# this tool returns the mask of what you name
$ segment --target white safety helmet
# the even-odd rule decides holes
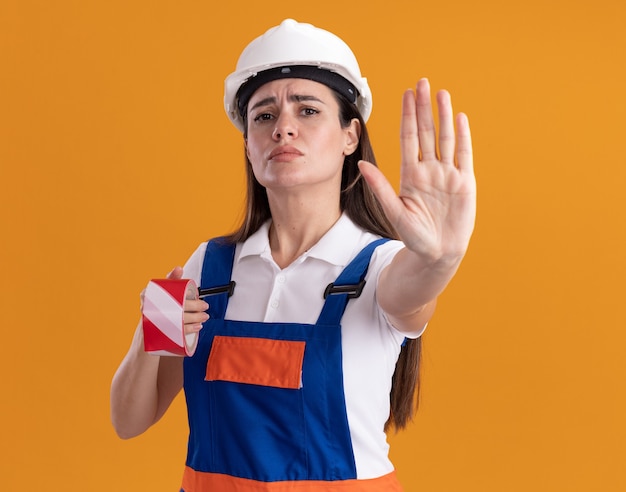
[[[306,78],[323,83],[343,94],[356,105],[365,121],[370,117],[372,106],[372,97],[366,78],[362,77],[356,57],[346,43],[334,34],[306,23],[299,23],[292,19],[288,19],[251,42],[240,55],[235,71],[225,79],[224,107],[229,118],[240,131],[244,131],[242,112],[246,109],[249,96],[264,83],[280,78]]]

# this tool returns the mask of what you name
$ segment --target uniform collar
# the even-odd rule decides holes
[[[344,212],[338,220],[324,236],[307,252],[303,256],[319,259],[338,266],[344,266],[348,264],[358,243],[360,236],[363,232]],[[272,221],[267,221],[242,244],[239,260],[248,256],[259,256],[271,259],[271,252],[269,244],[269,228]]]

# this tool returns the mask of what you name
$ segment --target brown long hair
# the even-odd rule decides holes
[[[340,204],[341,210],[347,214],[353,222],[369,232],[388,238],[397,239],[397,234],[384,213],[380,204],[365,182],[357,166],[358,160],[365,160],[377,165],[365,123],[356,106],[339,93],[332,91],[339,105],[339,116],[342,127],[347,127],[354,118],[359,120],[361,128],[359,144],[355,152],[345,158],[342,177]],[[413,416],[419,403],[421,344],[421,337],[416,339],[407,339],[402,347],[392,379],[392,387],[390,397],[391,410],[389,418],[385,425],[385,431],[393,427],[396,431],[404,429]],[[247,187],[245,215],[239,228],[226,238],[231,242],[241,242],[246,240],[266,222],[271,216],[266,190],[254,177],[251,164],[246,154],[246,173]],[[244,139],[247,133],[247,111],[243,111],[244,127]]]

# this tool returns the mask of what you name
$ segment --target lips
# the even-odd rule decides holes
[[[301,151],[296,148],[292,146],[279,146],[272,150],[269,156],[269,160],[278,160],[282,161],[289,160],[299,157],[303,155]]]

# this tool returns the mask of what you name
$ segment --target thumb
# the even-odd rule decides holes
[[[167,276],[168,279],[172,279],[177,280],[182,278],[183,272],[183,268],[179,266],[176,266]]]
[[[373,193],[380,203],[388,219],[395,224],[395,219],[401,213],[402,203],[392,186],[379,168],[367,161],[359,161],[358,165],[362,175]]]

